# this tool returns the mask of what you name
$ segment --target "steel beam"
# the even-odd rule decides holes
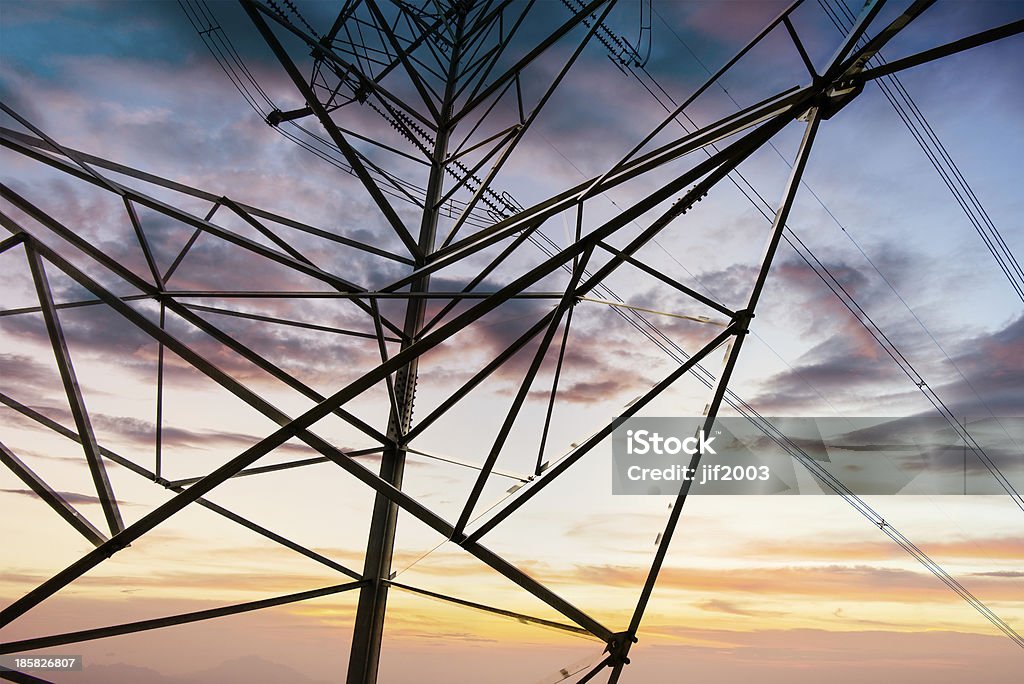
[[[372,79],[357,75],[431,163],[423,204],[386,171],[356,151],[316,97],[317,83],[307,84],[261,15],[269,16],[311,46],[318,70],[330,67],[344,82],[350,66],[333,52],[330,39],[316,41],[259,2],[241,2],[307,101],[410,253],[411,259],[274,217],[282,224],[412,266],[409,274],[372,293],[316,267],[290,241],[259,221],[269,215],[215,196],[129,169],[130,176],[212,201],[211,212],[202,221],[102,176],[93,168],[127,169],[62,147],[19,118],[38,138],[0,130],[3,145],[122,196],[155,283],[145,282],[4,187],[4,195],[50,229],[146,294],[117,298],[0,213],[0,222],[16,234],[0,244],[0,252],[24,241],[38,290],[45,279],[41,258],[46,258],[159,343],[161,358],[165,346],[281,427],[207,476],[169,482],[160,477],[160,447],[155,474],[99,446],[90,428],[83,431],[75,405],[88,425],[84,404],[68,394],[79,432],[72,431],[1,395],[0,401],[79,442],[98,459],[107,458],[176,492],[177,496],[108,540],[97,539],[98,547],[0,613],[4,625],[193,502],[203,506],[352,577],[356,573],[207,501],[202,496],[231,478],[331,461],[377,492],[361,581],[339,586],[361,588],[349,672],[349,684],[375,683],[389,586],[535,623],[535,618],[399,584],[389,579],[398,511],[403,509],[579,625],[548,624],[568,631],[593,634],[608,644],[608,655],[579,681],[590,681],[607,666],[617,682],[646,608],[690,488],[687,482],[680,491],[627,630],[617,634],[478,543],[480,539],[611,434],[610,423],[541,475],[519,496],[467,536],[473,510],[504,443],[560,321],[587,292],[598,287],[619,267],[629,264],[732,318],[727,328],[624,411],[630,417],[688,371],[701,370],[698,363],[729,339],[734,338],[703,425],[710,431],[722,401],[730,401],[728,386],[782,235],[819,122],[841,108],[869,80],[1024,30],[1024,22],[1015,22],[863,72],[866,61],[933,2],[918,0],[873,38],[863,39],[883,2],[871,0],[819,77],[790,21],[795,1],[650,135],[607,172],[455,242],[455,236],[538,111],[583,47],[582,43],[528,118],[523,114],[519,72],[582,21],[591,21],[588,39],[602,23],[593,13],[605,0],[594,0],[498,78],[489,81],[490,72],[510,41],[511,32],[489,51],[484,45],[507,5],[452,3],[431,26],[404,5],[399,6],[415,39],[405,47],[374,1],[366,5],[375,22],[388,43],[368,62],[385,67]],[[634,254],[783,127],[806,111],[809,121],[746,307],[735,312],[645,265]],[[314,329],[328,327],[178,302],[185,297],[285,297],[348,297],[371,318],[380,354],[380,364],[326,398],[201,317],[198,310]],[[453,526],[401,490],[409,443],[545,329],[541,344],[482,466],[466,506]],[[789,90],[639,156],[640,151],[691,102],[754,45],[781,24],[788,31],[813,81],[809,86]],[[559,303],[424,419],[412,425],[413,400],[420,357],[510,300],[556,298]],[[496,291],[475,291],[477,285],[549,218],[575,205],[582,215],[584,200],[733,135],[735,141],[584,236],[578,224],[576,241]],[[336,287],[341,293],[166,291],[165,284],[204,230]],[[318,404],[293,419],[213,365],[163,329],[166,308]],[[443,181],[453,126],[491,98],[497,103],[513,84],[517,90],[521,126],[488,139],[502,141],[471,169],[445,194]],[[299,595],[20,642],[7,647],[42,647],[190,622],[312,597]],[[134,208],[136,202],[197,228],[165,275],[157,271]],[[382,464],[378,475],[309,431],[332,411],[381,441]],[[430,276],[510,237],[515,239],[459,293],[431,290]],[[441,206],[497,153],[498,159],[477,190],[449,237],[439,249],[434,246]],[[380,382],[386,382],[392,412],[385,435],[353,418],[343,406]],[[417,239],[401,224],[371,172],[387,179],[423,211]],[[430,121],[379,85],[385,75],[402,66],[430,112]],[[219,206],[228,207],[275,244],[281,254],[209,223]],[[294,436],[302,440],[321,455],[288,463],[256,466],[257,460]],[[683,196],[622,248],[612,248],[604,240],[679,193]],[[563,293],[530,292],[526,290],[571,263],[570,282]],[[401,299],[407,304],[401,329],[380,316],[380,299]],[[124,302],[156,297],[162,309],[158,327]],[[450,49],[446,75],[441,52],[427,38],[443,26]],[[94,303],[45,304],[40,293],[40,308],[60,332],[57,309]],[[612,257],[591,274],[582,263],[599,246]],[[418,141],[413,118],[437,133],[431,151]],[[427,300],[448,299],[441,311],[425,324]],[[436,70],[414,53],[424,43],[440,66]],[[557,370],[544,427],[546,433],[557,390]],[[427,79],[428,74],[446,82],[442,97]],[[489,107],[465,137],[465,145],[490,113]],[[72,514],[53,497],[47,502],[66,518]],[[446,321],[458,303],[474,301],[468,309]],[[42,482],[14,463],[24,482]],[[335,36],[348,18],[342,12],[330,33]],[[531,0],[512,28],[515,32],[533,4]],[[399,342],[401,350],[389,355],[386,342]],[[464,89],[471,91],[461,108],[455,105]],[[558,353],[560,370],[569,321]],[[163,420],[158,407],[158,443]]]
[[[120,174],[188,196],[211,202],[214,210],[229,198],[198,189],[194,187],[69,147],[62,147],[64,151],[84,160],[97,167]],[[396,262],[411,265],[415,263],[411,258],[388,251],[254,206],[239,202],[234,203],[252,216],[272,221],[302,232]],[[0,126],[0,143],[13,150],[78,178],[102,187],[107,185],[63,160],[42,152],[47,147],[44,141]],[[209,222],[213,214],[208,214],[204,220]],[[169,279],[170,273],[164,273],[164,280]]]
[[[356,589],[362,585],[364,581],[356,581],[307,591],[210,609],[110,626],[4,643],[0,645],[0,655],[40,649],[147,631],[196,622],[324,597]]]
[[[522,623],[534,624],[578,635],[590,637],[589,632],[578,627],[541,618],[513,611],[506,610],[432,591],[389,580],[387,585],[400,590],[484,612],[510,618]]]
[[[825,74],[826,81],[833,79],[841,83],[843,76],[859,70],[893,38],[930,7],[934,4],[936,0],[915,0],[904,11],[849,57],[834,64]],[[872,8],[866,6],[864,11],[849,33],[844,43],[853,46],[860,37],[858,31],[866,28],[872,17],[870,13]],[[882,2],[873,9],[879,10]]]
[[[480,104],[520,73],[549,48],[603,5],[611,0],[592,0],[586,7],[553,31],[525,55],[494,80],[462,107],[452,118],[452,124],[455,124],[476,108]]]
[[[106,536],[100,531],[59,493],[55,491],[26,464],[13,453],[10,449],[0,442],[0,462],[6,466],[33,492],[45,503],[56,512],[96,547],[108,540]]]
[[[293,82],[317,117],[338,149],[342,153],[370,196],[374,201],[392,229],[405,245],[414,258],[420,257],[419,247],[401,219],[369,173],[362,160],[334,122],[298,69],[285,49],[264,19],[261,12],[262,5],[251,0],[241,0],[244,9]]]
[[[617,421],[611,421],[588,438],[563,459],[547,471],[519,496],[501,509],[466,537],[467,541],[476,542],[516,511],[610,435],[613,431]],[[702,347],[685,362],[673,370],[663,379],[623,410],[618,420],[630,418],[661,394],[684,375],[689,372],[712,352],[728,340],[738,329],[733,323]]]
[[[862,82],[872,80],[945,57],[950,55],[1024,32],[1024,20],[1019,20],[998,27],[977,33],[967,37],[872,68],[850,75],[851,80]]]
[[[56,684],[50,680],[47,680],[15,670],[0,669],[0,679],[13,682],[17,684]]]
[[[323,396],[253,351],[236,339],[230,336],[178,303],[165,292],[160,292],[121,264],[111,258],[25,199],[5,186],[0,185],[0,192],[17,206],[59,236],[71,243],[132,285],[154,296],[159,295],[164,306],[277,379],[315,401],[323,401]],[[256,394],[246,389],[187,348],[183,347],[185,358],[197,359],[197,368],[275,421],[280,422],[287,417],[273,409]],[[125,305],[122,299],[93,283],[95,290],[86,285],[107,304],[124,315],[158,341],[170,339],[167,333]],[[381,442],[388,441],[381,433],[339,406],[334,413],[353,426]],[[74,277],[82,283],[83,274],[65,261],[62,270],[70,274],[69,267],[80,275]],[[19,228],[4,216],[4,225],[16,232]],[[50,259],[58,259],[57,253],[49,250]],[[42,243],[34,241],[35,249],[41,249]]]
[[[702,429],[706,435],[711,432],[741,350],[742,346],[780,242],[802,177],[821,118],[819,111],[816,107],[810,111],[808,123],[772,226],[764,255],[745,309],[738,312],[734,324],[736,336],[706,414]],[[627,631],[610,644],[612,658],[609,684],[617,684],[624,665],[629,662],[628,655],[631,645],[635,642],[639,628],[665,559],[692,484],[692,480],[684,480],[672,508]],[[692,456],[688,466],[694,473],[698,468],[702,455],[699,451]]]
[[[196,503],[284,547],[354,579],[360,579],[360,575],[344,566],[318,553],[300,545],[227,509],[201,497]],[[81,443],[81,436],[75,432],[5,394],[0,391],[0,402],[21,414],[73,441]],[[167,481],[150,471],[106,448],[101,446],[101,452],[104,457],[124,467],[129,471],[179,494],[185,487]]]
[[[510,299],[516,292],[536,282],[572,257],[577,247],[573,246],[528,273],[516,279],[490,298],[484,300],[392,357],[388,362],[367,373],[268,436],[147,515],[104,544],[55,575],[0,612],[0,626],[7,624],[109,557],[291,438],[298,436],[365,484],[384,494],[441,534],[450,538],[454,530],[452,526],[418,502],[310,433],[307,429],[340,406],[378,383],[386,374],[395,371]],[[132,310],[53,251],[35,241],[35,249],[44,250],[48,259],[114,308],[169,346],[177,345],[176,352],[239,396],[246,396],[251,405],[276,412],[263,401]],[[605,639],[611,633],[607,628],[511,564],[479,544],[462,541],[463,548],[595,635]],[[0,222],[13,232],[25,232],[1,212]]]
[[[593,250],[592,246],[588,251],[584,252],[578,263],[574,265],[572,275],[564,296],[552,314],[527,370],[493,442],[482,469],[468,497],[455,528],[455,537],[461,536],[469,522],[481,494],[527,397],[563,316],[577,304],[576,290]]]
[[[26,244],[26,254],[50,341],[64,388],[77,429],[82,436],[82,444],[88,466],[110,534],[115,535],[123,530],[124,526],[96,439],[55,305],[43,262],[33,245]]]
[[[618,0],[607,0],[607,4],[599,18],[592,25],[546,89],[530,113],[514,132],[512,137],[479,185],[445,240],[444,247],[450,243],[468,218],[470,214],[485,192],[490,188],[490,184],[526,134],[556,90],[577,60],[601,24],[615,5]]]

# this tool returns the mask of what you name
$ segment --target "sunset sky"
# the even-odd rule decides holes
[[[1024,665],[1023,651],[840,497],[707,497],[689,500],[622,681],[795,682],[1011,682]],[[0,6],[0,100],[59,143],[390,250],[402,248],[356,180],[274,132],[241,98],[176,2],[3,2]],[[997,417],[1024,417],[1024,306],[971,223],[879,88],[870,82],[860,96],[820,128],[789,224],[955,415],[991,430]],[[200,610],[349,582],[349,578],[192,505],[0,631],[3,642]],[[782,244],[730,387],[764,416],[908,416],[934,413],[928,399],[789,245]],[[180,684],[187,681],[320,684],[344,680],[357,591],[204,622],[48,649],[85,655],[85,672],[47,675],[60,684]],[[611,445],[607,440],[483,539],[486,545],[615,631],[626,628],[668,513],[669,497],[611,495]],[[1019,35],[900,73],[900,79],[1018,259],[1024,252],[1024,197],[1019,188],[1024,150],[1024,40]],[[473,610],[395,588],[389,596],[381,684],[551,682],[601,657],[601,641]],[[494,184],[527,207],[605,171],[661,121],[666,112],[637,79],[620,72],[597,43],[588,46]],[[1024,515],[1008,496],[870,497],[870,505],[1018,632],[1024,631]],[[61,309],[60,318],[100,446],[153,470],[157,344],[106,306]],[[563,457],[678,365],[603,304],[582,301],[576,309],[545,461]],[[229,480],[207,498],[359,572],[374,494],[331,462]],[[746,302],[769,225],[730,182],[724,182],[638,254],[644,262],[732,307]],[[163,476],[170,480],[203,476],[276,430],[274,423],[168,352],[164,401]],[[677,102],[686,97],[788,3],[655,0],[648,74]],[[0,391],[66,426],[74,425],[40,313],[6,313],[38,304],[23,247],[0,254]],[[0,147],[1,181],[144,278],[148,272],[120,197]],[[0,467],[0,602],[12,602],[93,548],[7,469]],[[566,619],[409,515],[401,516],[396,544],[395,582],[560,622]],[[207,313],[201,315],[326,396],[380,362],[376,341]],[[554,305],[549,299],[511,301],[423,357],[415,417],[421,418]],[[528,346],[413,444],[425,453],[481,464],[536,347]],[[0,404],[0,441],[103,530],[103,519],[81,446]],[[172,290],[325,290],[330,288],[204,234],[174,274]],[[687,112],[702,126],[808,78],[786,35],[777,31]],[[890,60],[1024,17],[1024,2],[941,0],[884,49]],[[549,354],[497,466],[474,515],[514,498],[515,475],[533,471],[554,363]],[[209,3],[254,78],[282,109],[301,107],[302,98],[238,4]],[[289,415],[297,416],[315,404],[172,314],[167,330]],[[455,464],[410,454],[403,489],[451,522],[458,518],[477,472]],[[373,333],[372,321],[348,301],[227,298],[183,301]],[[296,241],[321,268],[372,290],[403,276],[408,267],[305,235]],[[773,206],[781,194],[804,127],[795,121],[739,167],[744,176]],[[721,316],[637,271],[620,269],[606,283],[631,305],[673,314]],[[592,229],[704,158],[697,153],[592,200],[586,220]],[[140,519],[174,493],[107,460],[107,471],[127,525]],[[3,199],[0,209],[120,296],[136,292]],[[815,64],[824,64],[841,40],[818,2],[806,2],[793,18]],[[142,207],[138,215],[162,269],[171,263],[193,229]],[[710,393],[687,375],[642,411],[645,416],[700,415]],[[652,315],[662,333],[691,354],[722,329],[682,318]],[[575,45],[572,39],[532,66],[525,94],[536,99]],[[372,440],[331,415],[314,432],[341,449],[371,448]],[[388,397],[381,383],[345,407],[379,428],[387,424]],[[104,171],[109,176],[202,218],[212,204]],[[545,257],[528,243],[481,288],[496,289]],[[561,3],[543,2],[523,33],[534,41],[569,14]],[[639,3],[623,0],[607,23],[630,40],[636,35]],[[338,123],[375,134],[383,125],[356,104],[335,114]],[[56,302],[86,299],[85,290],[47,263]],[[543,232],[559,250],[568,244],[575,216],[568,212],[544,223]],[[1024,484],[1020,447],[993,455],[1018,492]],[[435,278],[434,288],[458,289],[482,262],[472,260]],[[338,3],[296,2],[313,26],[330,25]],[[222,208],[212,221],[272,248],[272,244]],[[292,439],[257,465],[317,455]],[[619,246],[659,214],[655,210],[614,238]],[[286,45],[308,75],[310,54],[292,41]],[[535,286],[538,291],[565,289],[561,271]],[[882,27],[909,3],[892,2],[875,23]],[[400,217],[416,227],[417,208],[395,200]],[[140,300],[133,310],[156,321],[157,304]],[[703,365],[717,375],[724,356],[720,349]],[[402,321],[397,303],[382,303],[383,315]],[[0,126],[30,133],[5,113]],[[671,126],[655,144],[683,135]]]

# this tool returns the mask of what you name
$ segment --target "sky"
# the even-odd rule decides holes
[[[930,395],[983,432],[1024,413],[1024,307],[969,219],[876,83],[820,127],[788,225],[924,382],[924,393],[788,243],[777,256],[729,388],[765,416],[908,416],[933,414]],[[910,682],[1011,681],[1023,658],[1019,648],[840,497],[706,497],[688,501],[622,682],[700,681],[842,682],[874,677]],[[404,248],[355,178],[272,130],[235,89],[177,2],[16,2],[0,1],[0,100],[57,142],[399,254]],[[493,184],[525,208],[608,170],[666,116],[660,102],[680,101],[781,10],[781,3],[654,0],[644,79],[623,73],[598,42],[586,47]],[[348,578],[192,505],[3,629],[6,641],[170,615],[338,584]],[[669,497],[612,496],[607,440],[485,537],[486,545],[616,631],[626,627],[668,513]],[[84,654],[86,670],[52,677],[57,682],[291,681],[314,684],[342,680],[357,596],[351,592],[265,610],[54,649]],[[1023,41],[1016,36],[900,73],[901,80],[1014,255],[1024,254],[1020,159],[1024,157]],[[390,593],[381,682],[551,682],[602,657],[601,642],[397,590]],[[769,225],[739,189],[746,181],[774,207],[803,133],[793,122],[740,166],[739,186],[726,181],[636,254],[643,262],[733,308],[746,301]],[[1017,631],[1024,627],[1024,518],[1008,496],[870,497],[871,506]],[[152,470],[158,345],[105,306],[61,309],[60,319],[99,445]],[[559,460],[678,365],[599,301],[576,306],[544,460]],[[373,494],[333,463],[231,479],[208,498],[350,568],[360,569]],[[162,473],[169,480],[202,476],[271,433],[277,426],[173,354],[166,354]],[[0,391],[64,425],[74,425],[40,314],[5,312],[37,304],[23,248],[0,254]],[[3,148],[2,181],[143,279],[149,272],[120,197]],[[405,514],[396,536],[395,582],[553,620],[565,618]],[[0,598],[12,602],[92,548],[7,469],[0,469],[0,531],[10,550],[0,562]],[[373,339],[266,323],[204,311],[200,315],[327,396],[381,361]],[[415,413],[418,421],[554,305],[548,298],[511,301],[423,356]],[[418,451],[480,464],[537,348],[530,344],[414,441]],[[200,237],[174,274],[171,289],[328,291],[329,286],[209,234]],[[786,33],[776,31],[687,110],[689,131],[808,79]],[[6,407],[0,407],[0,440],[101,529],[103,518],[80,446]],[[676,316],[722,316],[635,269],[622,268],[606,284],[626,303],[647,309],[665,338],[691,354],[722,329]],[[474,513],[481,518],[525,492],[507,490],[534,467],[556,359],[548,353],[498,463]],[[940,0],[882,51],[891,60],[1022,17],[1024,2]],[[301,107],[303,99],[241,8],[219,1],[210,8],[254,79],[281,110]],[[372,333],[370,318],[346,300],[182,296],[179,301]],[[314,404],[173,313],[168,331],[292,417]],[[407,274],[407,265],[268,222],[322,269],[369,289]],[[476,472],[457,464],[413,454],[402,488],[450,521],[458,519]],[[700,162],[699,151],[597,196],[586,206],[585,234]],[[127,524],[170,499],[170,492],[107,460],[108,474]],[[138,292],[3,199],[1,210],[119,296]],[[161,269],[168,268],[193,231],[183,223],[140,205],[137,215]],[[814,64],[824,65],[840,40],[819,3],[807,2],[792,18]],[[710,393],[686,375],[642,411],[647,416],[700,415]],[[413,153],[415,149],[367,107],[354,102],[332,113],[338,125]],[[567,39],[524,70],[523,102],[534,105],[576,45]],[[507,66],[569,13],[554,2],[540,3],[498,65]],[[478,131],[463,123],[454,137],[465,149],[514,122],[515,98],[507,92]],[[105,171],[107,176],[201,218],[212,203]],[[343,450],[372,447],[373,440],[332,415],[317,423],[314,432]],[[546,257],[527,243],[479,287],[495,290]],[[356,139],[358,149],[386,169],[423,186],[424,167]],[[345,407],[380,428],[387,423],[388,401],[380,383]],[[437,289],[459,289],[506,241],[433,278]],[[607,19],[626,40],[636,41],[640,5],[624,0]],[[540,229],[556,250],[570,244],[576,216],[567,210]],[[271,250],[277,246],[222,207],[212,222]],[[47,273],[57,302],[85,299],[83,289],[48,262]],[[334,3],[295,2],[319,32],[333,21]],[[257,465],[315,456],[314,450],[292,439]],[[669,206],[669,199],[609,239],[620,247]],[[1019,451],[996,455],[1018,491],[1024,481]],[[400,71],[381,82],[410,103],[418,94]],[[313,62],[295,39],[277,33],[306,76]],[[533,290],[564,291],[568,275],[556,272]],[[417,208],[393,198],[401,220],[416,227]],[[159,307],[141,299],[132,310],[155,322]],[[672,123],[645,150],[684,134]],[[875,25],[885,25],[907,4],[893,1]],[[400,323],[400,305],[384,301],[381,314]],[[724,355],[720,349],[704,365],[717,375]],[[0,125],[24,133],[24,126],[5,114]],[[467,166],[482,160],[485,146],[464,156]],[[323,136],[311,118],[300,124]]]

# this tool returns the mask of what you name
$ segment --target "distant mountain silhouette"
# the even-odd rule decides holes
[[[81,673],[75,675],[75,680],[84,684],[184,684],[185,680],[165,676],[154,670],[148,668],[119,663],[105,665],[90,665],[86,664]]]
[[[178,677],[167,676],[153,669],[120,663],[105,665],[86,665],[81,675],[75,678],[76,684],[280,684],[329,684],[305,676],[293,668],[255,656],[249,656],[232,659],[213,667]]]
[[[309,678],[293,668],[255,656],[246,656],[230,660],[212,668],[195,673],[186,681],[197,684],[238,684],[243,682],[247,684],[330,684],[323,681]]]

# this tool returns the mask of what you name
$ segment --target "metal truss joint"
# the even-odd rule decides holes
[[[864,82],[847,78],[836,82],[824,90],[813,106],[799,117],[801,121],[809,121],[815,107],[819,108],[821,118],[825,120],[830,119],[858,96],[864,90]]]
[[[732,322],[735,329],[735,335],[740,336],[745,335],[749,330],[750,321],[756,316],[752,308],[748,308],[736,311],[732,318]]]
[[[373,90],[373,83],[360,74],[358,74],[358,86],[354,89],[353,94],[355,100],[361,104],[364,104]]]
[[[460,17],[466,16],[472,9],[475,3],[474,0],[453,0],[448,15],[449,18]]]
[[[118,552],[131,546],[130,542],[124,541],[119,541],[116,536],[110,539],[110,546],[105,551],[104,556],[108,559]]]
[[[637,637],[629,631],[623,631],[612,635],[605,648],[605,653],[609,654],[607,662],[609,666],[626,665],[630,663],[628,653],[633,643],[638,641]]]
[[[694,197],[691,195],[696,186],[672,204],[672,217],[675,218],[688,212],[696,204],[709,194],[707,190],[702,193]]]

